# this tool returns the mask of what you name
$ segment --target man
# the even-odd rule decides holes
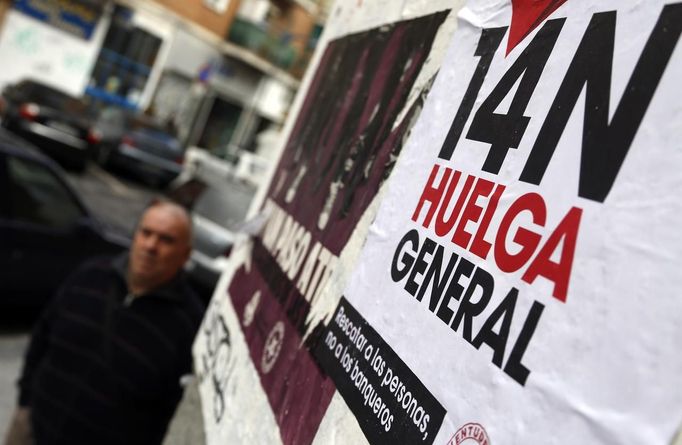
[[[160,444],[182,393],[178,379],[191,370],[191,345],[202,316],[202,305],[184,280],[182,268],[191,253],[191,220],[184,208],[168,202],[158,202],[146,210],[136,230],[130,254],[113,259],[96,260],[83,267],[67,280],[39,321],[30,343],[19,385],[19,403],[7,443],[22,443],[32,435],[35,445],[58,444],[120,444]]]

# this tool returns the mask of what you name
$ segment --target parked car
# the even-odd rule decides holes
[[[11,131],[18,134],[34,143],[44,152],[66,166],[78,170],[84,169],[92,154],[93,146],[99,142],[99,135],[93,128],[93,120],[85,102],[46,85],[32,80],[24,80],[3,89],[2,118],[2,125]]]
[[[180,180],[180,184],[168,193],[169,197],[190,209],[193,222],[193,251],[186,268],[192,281],[202,294],[211,294],[220,276],[225,269],[227,262],[256,190],[255,186],[247,182],[238,180],[226,168],[224,172],[220,168],[220,160],[211,157],[199,160],[198,164],[192,166],[192,171]]]
[[[109,107],[102,110],[96,122],[95,127],[101,139],[96,151],[96,161],[104,167],[116,166],[138,175],[144,180],[162,188],[166,186],[180,174],[184,160],[184,149],[176,137],[174,129],[169,125],[159,122],[148,116],[113,107]]]
[[[50,159],[24,141],[0,129],[0,272],[0,304],[9,304],[38,306],[45,302],[65,279],[78,265],[89,257],[120,252],[129,247],[129,240],[114,234],[107,233],[66,181],[60,168]]]

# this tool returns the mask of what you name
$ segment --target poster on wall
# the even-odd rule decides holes
[[[315,355],[371,444],[393,443],[465,445],[514,444],[670,444],[682,422],[682,357],[678,351],[682,342],[682,230],[682,153],[678,139],[682,131],[682,53],[678,43],[682,27],[682,2],[655,0],[582,0],[536,1],[470,0],[459,14],[459,24],[437,78],[388,183],[388,189],[342,298],[316,344]]]
[[[325,324],[340,299],[344,281],[359,251],[357,229],[391,170],[423,101],[414,99],[415,85],[440,27],[449,12],[444,11],[337,38],[327,45],[291,132],[265,198],[262,213],[268,217],[261,234],[253,239],[242,263],[234,268],[226,290],[228,302],[215,296],[194,348],[209,442],[240,441],[294,445],[311,444],[336,390],[335,384],[321,368],[313,353]],[[246,351],[238,352],[236,347],[246,345]],[[251,412],[256,417],[246,418],[245,412]]]

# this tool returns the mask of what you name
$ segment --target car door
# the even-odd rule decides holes
[[[95,250],[98,243],[97,234],[88,227],[89,219],[87,212],[68,187],[49,166],[35,160],[6,154],[0,163],[3,181],[2,189],[6,191],[3,195],[2,214],[0,220],[0,267],[3,277],[0,281],[1,302],[27,304],[40,304],[54,292],[65,278],[85,258]]]

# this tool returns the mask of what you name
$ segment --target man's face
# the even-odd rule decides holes
[[[188,258],[191,250],[188,220],[177,208],[161,204],[147,210],[136,230],[130,253],[129,266],[129,280],[151,288],[161,285],[173,278],[182,267]]]

